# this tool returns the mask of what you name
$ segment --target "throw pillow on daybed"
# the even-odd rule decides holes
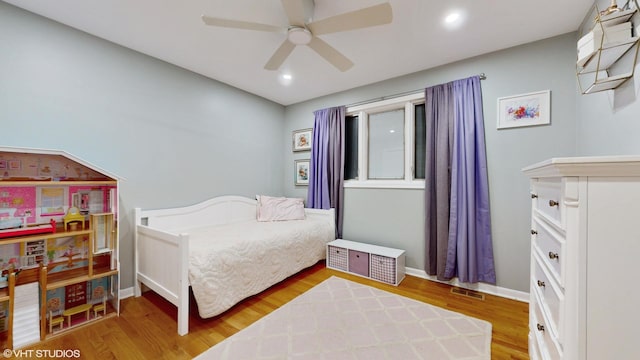
[[[257,221],[276,221],[299,220],[305,219],[304,204],[303,198],[297,198],[273,197],[261,195],[257,195]]]

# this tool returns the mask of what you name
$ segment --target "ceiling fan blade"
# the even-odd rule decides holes
[[[287,40],[285,40],[268,61],[264,67],[267,70],[276,70],[283,64],[286,59],[292,52],[296,45],[295,45]]]
[[[314,5],[313,0],[281,0],[282,5],[289,20],[289,25],[300,26],[305,27],[305,19],[309,19],[312,15]]]
[[[349,70],[354,64],[347,58],[342,54],[325,42],[319,38],[314,36],[308,45],[312,49],[316,52],[322,57],[338,69],[343,72]]]
[[[378,5],[354,11],[334,16],[307,24],[307,26],[314,35],[326,34],[363,28],[391,23],[393,16],[391,5],[388,3]]]
[[[287,29],[281,27],[272,25],[250,22],[217,18],[202,15],[202,19],[205,24],[213,26],[251,30],[271,32],[282,32]]]

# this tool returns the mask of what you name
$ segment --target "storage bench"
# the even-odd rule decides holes
[[[405,273],[405,251],[386,247],[361,243],[342,239],[338,239],[327,243],[327,267],[333,269],[354,274],[397,286],[404,279]]]

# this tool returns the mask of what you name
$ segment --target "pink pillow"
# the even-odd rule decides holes
[[[298,220],[305,220],[304,203],[303,199],[298,198],[272,197],[261,195],[257,195],[257,221],[275,221]]]

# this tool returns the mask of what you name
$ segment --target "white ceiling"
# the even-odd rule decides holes
[[[201,15],[286,26],[288,21],[279,0],[66,0],[3,0],[11,4],[129,48],[187,69],[282,104],[287,105],[430,68],[455,61],[576,30],[592,4],[593,0],[388,0],[393,10],[392,24],[319,36],[355,63],[349,71],[340,72],[306,46],[298,46],[278,71],[263,70],[264,65],[285,38],[284,34],[204,26]],[[314,21],[386,2],[386,0],[315,0]],[[443,25],[443,17],[454,8],[464,12],[467,22],[455,29],[449,29]],[[295,77],[289,85],[283,85],[279,77],[281,71],[289,71]]]

